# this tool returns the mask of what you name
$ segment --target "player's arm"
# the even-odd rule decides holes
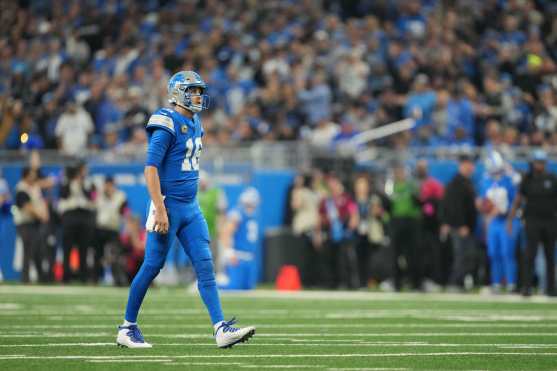
[[[237,265],[237,259],[234,253],[233,244],[234,233],[235,234],[238,227],[239,221],[237,217],[233,214],[228,216],[220,234],[220,244],[223,249],[223,253],[225,261],[233,265]]]
[[[517,192],[514,198],[511,210],[510,211],[507,218],[507,231],[511,234],[512,230],[513,221],[516,215],[516,213],[518,209],[522,203],[522,196],[520,192]]]
[[[147,158],[144,173],[149,194],[155,208],[155,217],[153,229],[155,232],[164,233],[168,233],[169,224],[168,217],[160,184],[159,169],[161,166],[167,150],[173,138],[169,132],[161,129],[156,129],[153,133],[150,140],[147,152]]]

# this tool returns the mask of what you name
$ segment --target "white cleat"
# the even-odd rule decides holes
[[[245,342],[254,335],[256,330],[254,326],[250,326],[243,328],[231,327],[236,322],[234,318],[229,321],[224,321],[219,325],[215,331],[215,338],[218,348],[230,348],[236,344],[240,343]]]
[[[127,326],[118,326],[117,344],[119,347],[136,348],[152,348],[152,345],[146,342],[145,341],[141,332],[137,325],[131,325]]]

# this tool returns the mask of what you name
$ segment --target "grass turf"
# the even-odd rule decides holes
[[[122,349],[115,346],[116,326],[121,322],[128,289],[81,286],[53,287],[0,285],[0,370],[116,370],[163,370],[184,369],[193,370],[266,369],[325,369],[408,370],[412,369],[507,370],[557,370],[557,301],[539,298],[525,300],[518,297],[487,297],[478,295],[384,294],[365,292],[308,292],[284,294],[263,290],[248,293],[223,295],[223,305],[227,316],[237,315],[240,325],[257,325],[257,332],[254,338],[229,350],[216,349],[208,318],[198,296],[177,288],[156,288],[149,291],[140,314],[140,324],[146,339],[154,345],[154,349],[140,350]]]

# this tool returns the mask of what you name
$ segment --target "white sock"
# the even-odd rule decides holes
[[[130,322],[126,320],[124,320],[123,326],[127,326],[125,327],[132,325],[137,325],[137,322]]]

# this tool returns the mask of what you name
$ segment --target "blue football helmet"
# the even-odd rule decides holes
[[[252,207],[250,208],[255,208],[259,205],[260,201],[260,196],[258,190],[253,187],[248,187],[248,188],[244,190],[241,194],[239,198],[241,205],[247,208]]]
[[[193,71],[181,71],[174,74],[169,80],[167,88],[168,92],[168,100],[170,104],[175,104],[181,106],[190,111],[196,113],[208,108],[209,104],[209,96],[205,94],[207,88],[206,84],[200,76],[200,75]],[[194,104],[192,100],[193,96],[201,96],[201,104]],[[194,94],[190,88],[194,87],[198,87],[202,90],[200,94]]]

